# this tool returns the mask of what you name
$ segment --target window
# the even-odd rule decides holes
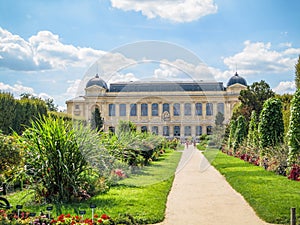
[[[157,103],[153,103],[152,106],[152,116],[158,116],[158,104]]]
[[[158,135],[158,126],[153,126],[152,129],[152,133]]]
[[[164,103],[163,106],[163,112],[169,112],[169,104],[168,103]]]
[[[174,126],[174,136],[178,137],[179,135],[180,137],[180,126]]]
[[[80,108],[80,107],[77,103],[75,106],[76,111],[77,110],[81,109]]]
[[[148,105],[146,103],[142,103],[144,104],[141,104],[141,116],[148,116]]]
[[[109,132],[114,133],[115,133],[115,127],[111,126],[109,128]]]
[[[137,105],[135,104],[131,104],[130,107],[130,116],[137,116]]]
[[[120,104],[119,107],[119,115],[122,116],[126,116],[126,104]]]
[[[184,128],[184,132],[185,136],[191,136],[191,126],[185,126]]]
[[[206,128],[207,132],[207,135],[211,135],[212,133],[212,126],[207,126],[207,130]]]
[[[212,116],[213,114],[213,104],[211,103],[206,103],[206,115],[208,116]]]
[[[188,115],[186,116],[191,115],[191,104],[189,103],[185,103],[184,106],[184,115]]]
[[[143,126],[142,125],[141,130],[142,133],[147,132],[147,126]]]
[[[202,115],[202,103],[196,103],[195,106],[195,115],[200,116]]]
[[[217,106],[217,111],[223,114],[224,116],[224,103],[218,103]]]
[[[196,126],[196,136],[201,136],[202,134],[202,126]]]
[[[163,136],[169,136],[169,127],[167,126],[163,126]]]
[[[115,104],[109,104],[109,116],[115,116]]]
[[[173,115],[176,116],[180,116],[180,104],[179,103],[175,103],[173,106]]]

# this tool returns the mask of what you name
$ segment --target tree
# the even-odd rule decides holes
[[[242,90],[240,93],[239,100],[241,101],[242,105],[242,106],[247,108],[247,112],[252,112],[252,110],[256,110],[257,115],[260,115],[260,113],[263,107],[264,102],[268,99],[275,96],[275,94],[271,89],[269,85],[264,81],[263,80],[259,82],[255,82],[250,86],[248,86],[246,90]],[[249,121],[251,115],[249,115],[245,118]]]
[[[300,87],[300,56],[299,54],[298,61],[295,66],[295,80],[296,88],[299,89]]]
[[[224,114],[220,112],[218,112],[215,119],[215,125],[218,126],[223,126],[223,124],[225,117],[224,119]]]
[[[300,125],[299,127],[300,121],[300,89],[298,89],[295,94],[291,102],[291,113],[289,130],[288,135],[289,156],[289,163],[292,164],[299,161],[296,159],[298,159],[300,151]]]
[[[256,112],[253,110],[251,114],[251,120],[250,120],[248,133],[247,142],[248,146],[254,147],[258,147],[259,143],[258,134],[258,120]]]
[[[282,109],[282,104],[280,100],[276,98],[271,98],[264,102],[263,108],[260,115],[260,121],[258,127],[259,136],[260,140],[260,146],[263,148],[269,147],[273,147],[283,142],[284,126],[283,122]]]
[[[58,105],[56,105],[54,104],[54,100],[49,98],[47,99],[45,99],[45,101],[48,111],[52,111],[57,112],[58,110]]]
[[[237,124],[234,136],[234,144],[233,142],[234,151],[239,147],[247,136],[247,122],[244,116],[240,115],[237,120]]]
[[[0,130],[2,130],[3,134],[11,134],[12,132],[12,128],[14,119],[15,111],[15,100],[12,94],[8,93],[4,93],[0,92]]]
[[[100,131],[102,130],[103,126],[103,118],[101,116],[100,112],[98,108],[95,108],[94,112],[92,112],[91,123],[91,128],[94,129],[99,132]]]
[[[230,128],[229,136],[228,141],[228,148],[234,147],[233,146],[234,141],[234,137],[236,130],[237,124],[236,120],[231,119],[229,126]]]

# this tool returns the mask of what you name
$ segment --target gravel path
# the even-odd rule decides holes
[[[178,166],[173,185],[168,197],[165,219],[160,225],[265,225],[268,224],[259,219],[253,210],[240,194],[235,191],[227,182],[223,176],[213,167],[209,163],[200,151],[196,150],[193,146],[190,146],[184,150],[181,160]]]

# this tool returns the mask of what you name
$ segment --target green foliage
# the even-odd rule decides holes
[[[59,118],[44,117],[32,122],[32,126],[25,131],[22,138],[23,143],[26,147],[26,162],[28,170],[27,173],[31,174],[32,182],[37,194],[48,202],[69,202],[77,193],[84,182],[83,175],[89,168],[85,157],[81,151],[81,146],[78,142],[75,131],[71,124]]]
[[[238,117],[237,122],[237,123],[234,135],[234,140],[233,147],[235,151],[242,143],[247,136],[247,123],[245,117],[241,115],[241,116]]]
[[[296,88],[299,89],[300,89],[300,56],[299,54],[298,60],[295,66],[295,80]]]
[[[285,94],[281,95],[277,95],[276,97],[281,100],[282,104],[282,110],[284,126],[284,140],[286,144],[288,142],[287,138],[288,138],[287,132],[288,133],[290,121],[290,117],[291,101],[293,97],[293,95],[291,94]]]
[[[262,81],[258,82],[254,82],[252,85],[248,86],[246,90],[242,90],[240,93],[239,99],[242,103],[242,107],[245,108],[244,112],[248,112],[246,116],[244,113],[244,115],[248,122],[250,119],[250,113],[254,110],[256,111],[257,115],[260,115],[260,113],[263,107],[264,102],[268,99],[275,96],[275,94],[270,87],[266,82],[262,80]]]
[[[218,126],[223,126],[223,124],[225,117],[224,119],[224,114],[220,112],[218,112],[215,119],[215,125]]]
[[[91,123],[91,128],[94,129],[99,132],[100,131],[102,130],[103,126],[103,118],[101,116],[100,112],[98,108],[95,108],[94,112],[92,112]]]
[[[19,167],[23,165],[23,154],[22,156],[23,151],[22,147],[18,142],[14,136],[9,136],[3,135],[0,131],[0,153],[1,157],[0,164],[0,174],[7,176],[12,176],[12,173]]]
[[[291,102],[291,113],[289,129],[288,136],[289,156],[289,163],[291,164],[299,161],[298,156],[299,158],[300,148],[300,89],[298,89],[294,95],[294,96]]]
[[[14,121],[14,115],[16,114],[15,109],[16,111],[15,105],[16,107],[16,102],[11,93],[4,93],[0,92],[0,131],[1,129],[4,134],[11,134]]]
[[[235,139],[235,134],[237,126],[237,121],[236,121],[232,119],[231,120],[229,124],[230,130],[228,141],[228,148],[234,147],[233,146],[233,144],[235,140],[234,137]]]
[[[31,125],[31,120],[35,120],[37,118],[41,115],[47,115],[47,109],[46,105],[44,101],[38,98],[29,98],[26,94],[26,97],[23,97],[19,100],[14,99],[12,95],[8,93],[0,93],[0,130],[5,134],[10,134],[14,131],[21,134],[25,127]]]
[[[272,146],[275,146],[283,142],[284,127],[282,113],[282,104],[280,100],[276,98],[269,98],[264,104],[263,110],[262,111],[260,115],[260,121],[258,127],[259,136],[260,140],[260,145],[263,149],[264,148]],[[264,152],[262,152],[263,154],[264,156]]]
[[[249,128],[248,132],[247,141],[248,146],[257,147],[259,146],[258,131],[258,120],[256,112],[253,110],[251,115],[251,119],[249,124]]]
[[[47,107],[47,110],[53,112],[57,112],[58,110],[58,105],[56,105],[54,104],[54,100],[49,98],[47,99],[45,99],[45,103]]]

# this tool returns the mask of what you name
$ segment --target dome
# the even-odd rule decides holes
[[[235,75],[230,78],[227,84],[227,88],[228,87],[232,85],[237,83],[242,85],[247,86],[247,82],[246,81],[243,77],[239,76],[237,72],[236,71]]]
[[[96,76],[88,81],[86,85],[86,88],[90,87],[94,85],[99,86],[105,89],[108,89],[106,82],[97,75],[99,74],[96,74]]]

